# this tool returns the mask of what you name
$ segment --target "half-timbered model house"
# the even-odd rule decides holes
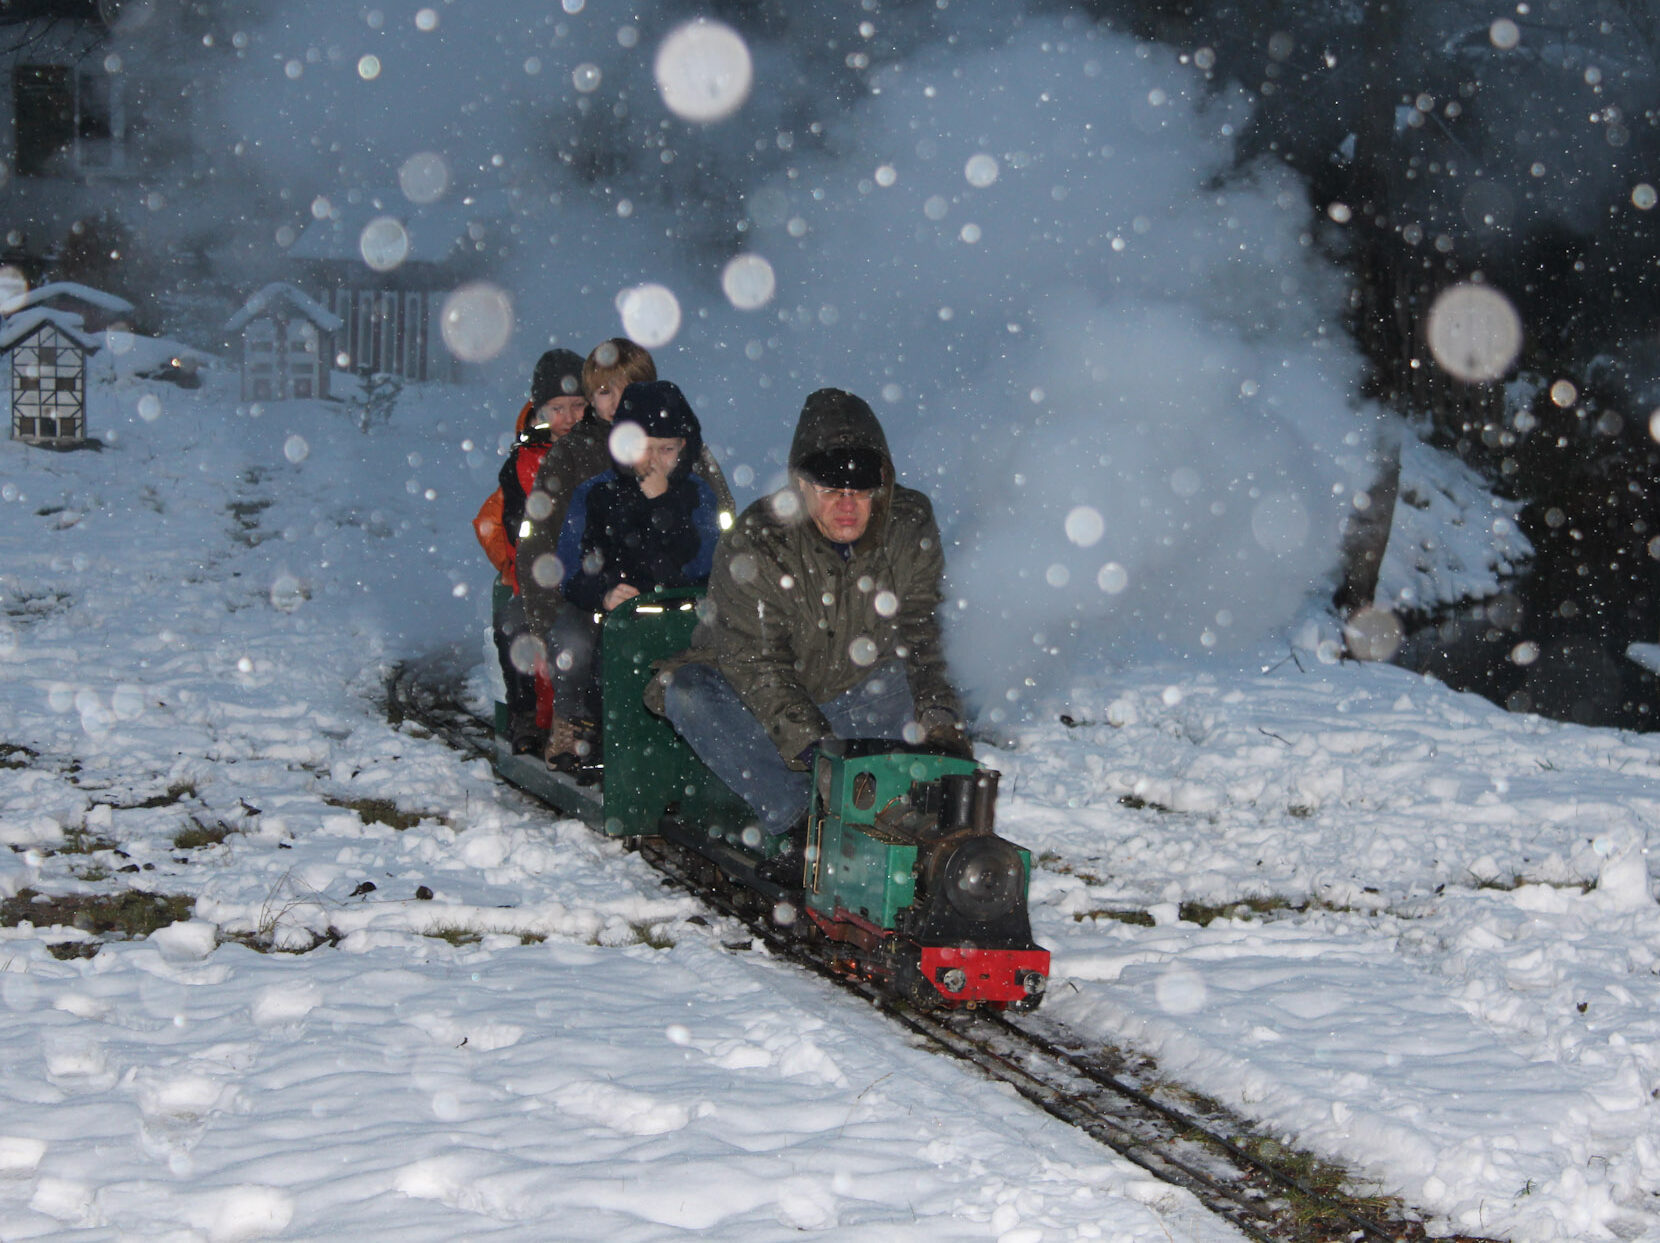
[[[5,362],[10,401],[12,439],[51,448],[72,448],[88,443],[87,414],[87,356],[98,349],[98,339],[82,330],[78,315],[37,308],[9,317],[0,328],[0,356]]]

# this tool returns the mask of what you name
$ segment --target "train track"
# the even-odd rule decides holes
[[[967,1062],[1060,1120],[1079,1129],[1162,1181],[1185,1190],[1247,1237],[1265,1243],[1416,1243],[1430,1238],[1423,1220],[1395,1201],[1350,1190],[1342,1172],[1263,1134],[1219,1105],[1166,1083],[1152,1060],[1080,1038],[1037,1014],[1014,1015],[975,1011],[924,1012],[899,1004],[865,982],[834,972],[821,945],[785,934],[775,923],[773,900],[721,883],[722,873],[709,861],[663,838],[644,838],[635,846],[667,879],[719,913],[742,923],[757,941],[871,1003],[924,1047]],[[399,667],[387,681],[387,713],[394,722],[411,719],[458,750],[492,759],[495,745],[491,725],[465,709],[456,692],[460,679],[453,659]],[[1438,1236],[1453,1243],[1487,1243],[1469,1236]]]

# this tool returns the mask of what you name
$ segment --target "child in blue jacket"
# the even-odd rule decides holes
[[[666,380],[629,384],[623,392],[610,434],[611,468],[581,483],[573,493],[556,551],[563,570],[561,593],[575,607],[561,610],[555,626],[553,676],[557,722],[575,722],[568,738],[550,738],[549,757],[580,753],[598,717],[596,662],[601,617],[628,599],[661,588],[700,585],[707,580],[719,531],[719,504],[713,489],[692,470],[702,452],[701,425],[679,388]]]

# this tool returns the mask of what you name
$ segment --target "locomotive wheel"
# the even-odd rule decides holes
[[[921,971],[918,957],[914,949],[903,951],[895,950],[889,951],[889,980],[894,994],[916,1009],[928,1011],[940,1008],[945,999],[932,982],[927,979]]]

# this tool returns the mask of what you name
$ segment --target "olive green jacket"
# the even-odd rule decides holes
[[[874,500],[871,522],[847,559],[808,520],[794,484],[749,506],[717,546],[704,613],[688,651],[664,665],[646,690],[647,705],[661,713],[663,686],[675,667],[692,662],[712,663],[727,679],[750,712],[764,725],[782,757],[793,764],[812,743],[834,732],[818,707],[857,685],[877,665],[897,659],[905,666],[919,719],[935,708],[960,721],[961,703],[949,679],[937,615],[944,565],[940,534],[927,496],[894,483],[890,458]],[[790,457],[794,466],[830,435],[869,442],[887,458],[887,445],[872,415],[873,434],[855,417],[851,430],[832,416],[828,426],[809,426],[805,415]]]

